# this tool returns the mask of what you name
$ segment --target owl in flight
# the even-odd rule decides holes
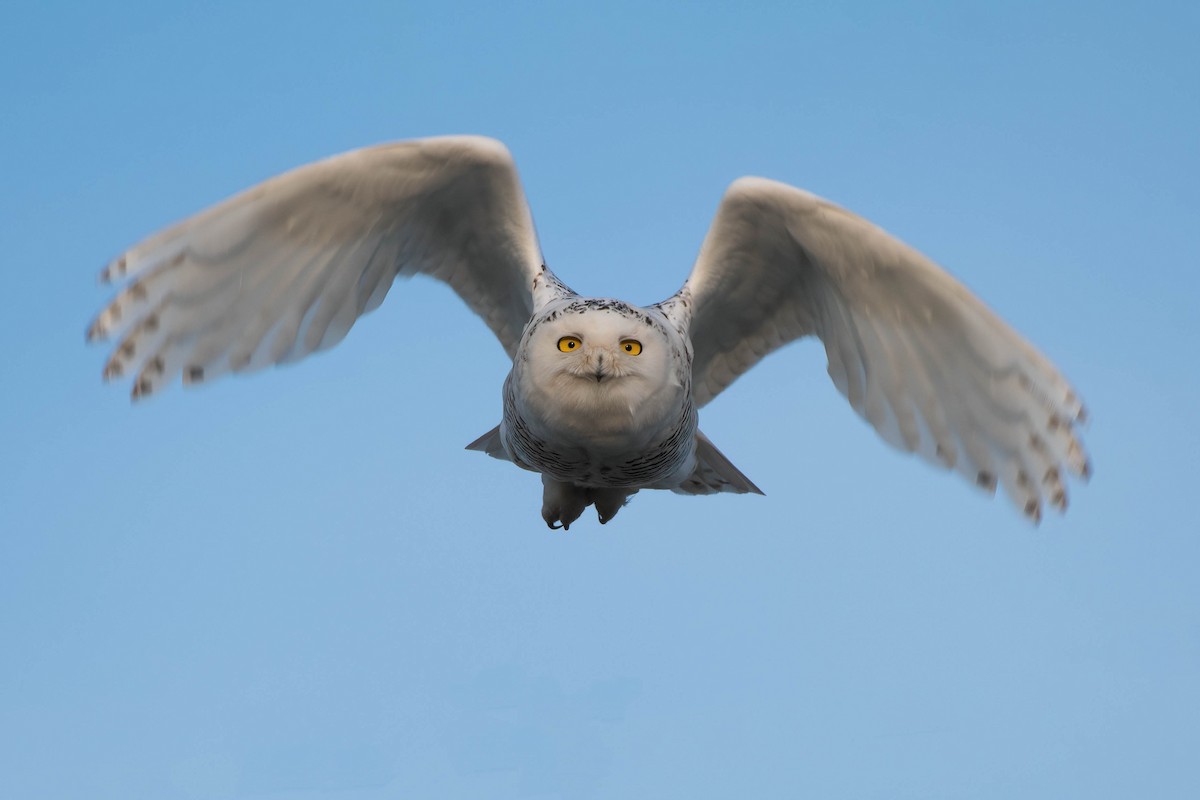
[[[991,493],[999,484],[1024,515],[1038,522],[1044,503],[1065,510],[1064,470],[1087,480],[1091,467],[1075,433],[1086,415],[1077,395],[1051,362],[935,263],[867,221],[810,193],[767,179],[744,177],[728,187],[688,280],[675,295],[651,307],[577,295],[547,269],[511,155],[501,143],[483,137],[455,136],[392,143],[345,153],[274,177],[136,245],[105,267],[101,278],[125,284],[87,330],[88,340],[116,339],[103,378],[133,377],[133,398],[148,396],[180,378],[186,386],[297,359],[337,344],[360,316],[378,307],[397,277],[423,273],[447,283],[489,326],[513,362],[503,387],[501,423],[467,446],[542,475],[542,517],[551,528],[567,528],[592,504],[604,524],[640,489],[668,489],[682,494],[761,493],[698,429],[698,411],[769,352],[809,334],[823,341],[833,384],[889,444],[956,472]]]

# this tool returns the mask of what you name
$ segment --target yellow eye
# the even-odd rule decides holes
[[[621,341],[621,349],[627,354],[634,356],[639,355],[642,351],[642,346],[640,342],[630,339]]]
[[[579,338],[571,336],[561,337],[557,344],[558,348],[561,352],[571,352],[580,348],[582,343]]]

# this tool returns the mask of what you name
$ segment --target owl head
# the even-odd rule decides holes
[[[682,339],[656,309],[643,309],[616,300],[572,298],[549,306],[536,315],[527,327],[518,352],[515,370],[523,373],[534,392],[550,394],[582,414],[633,416],[656,420],[675,409],[687,387],[680,367],[684,358]]]

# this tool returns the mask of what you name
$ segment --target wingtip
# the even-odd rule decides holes
[[[130,398],[131,402],[136,404],[150,397],[154,391],[153,383],[149,378],[141,377],[134,384],[130,392]]]
[[[89,325],[85,331],[85,343],[90,344],[104,339],[107,335],[107,331],[99,317],[96,317]]]
[[[105,285],[110,284],[122,277],[127,273],[127,257],[123,254],[122,255],[110,261],[103,267],[98,275],[98,282]]]

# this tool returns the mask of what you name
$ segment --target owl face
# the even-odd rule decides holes
[[[668,336],[666,325],[649,311],[610,300],[577,300],[549,307],[528,326],[514,372],[529,402],[550,420],[563,413],[574,419],[573,425],[596,425],[606,419],[622,427],[656,422],[677,411],[684,391],[677,366],[679,345]]]
[[[550,310],[530,331],[524,348],[530,363],[543,378],[565,384],[582,383],[600,391],[611,389],[622,383],[636,383],[648,389],[658,388],[671,373],[671,343],[645,311],[613,301],[577,301],[557,310]]]

